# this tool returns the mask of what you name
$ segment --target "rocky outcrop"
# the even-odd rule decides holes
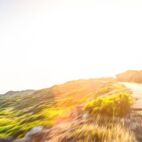
[[[27,134],[23,137],[25,138],[19,139],[17,139],[11,142],[39,142],[43,139],[45,132],[48,132],[46,131],[45,130],[42,126],[39,126],[37,127],[32,128],[29,132],[25,133]]]
[[[9,137],[5,138],[1,138],[0,141],[1,142],[14,142],[12,141],[16,138],[14,137]]]

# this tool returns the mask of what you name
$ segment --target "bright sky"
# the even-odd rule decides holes
[[[70,80],[85,78],[91,78],[105,76],[112,76],[115,74],[128,69],[142,69],[142,54],[141,50],[142,46],[142,4],[141,0],[0,0],[0,93],[10,90],[33,89],[43,88]]]

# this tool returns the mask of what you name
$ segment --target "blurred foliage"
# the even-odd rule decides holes
[[[70,130],[73,130],[71,131],[65,132],[61,134],[59,133],[55,133],[55,137],[50,141],[59,142],[66,142],[70,141],[77,142],[136,142],[136,138],[135,138],[134,134],[127,129],[125,128],[120,124],[113,124],[110,126],[105,125],[103,126],[96,126],[93,124],[78,124],[74,126],[71,126]]]
[[[130,94],[120,94],[116,97],[112,94],[115,92],[121,92],[127,89],[125,87],[118,84],[112,79],[91,79],[89,80],[81,80],[69,82],[62,85],[57,85],[50,88],[36,91],[29,91],[19,92],[13,93],[15,92],[9,92],[6,94],[0,96],[0,137],[12,136],[20,132],[19,137],[21,137],[28,131],[32,128],[38,126],[52,127],[56,122],[56,118],[63,117],[69,114],[71,110],[80,105],[85,104],[89,102],[86,106],[86,110],[88,110],[92,113],[104,112],[109,114],[113,107],[113,113],[116,115],[123,115],[126,111],[126,109],[129,110],[131,99],[128,95]],[[107,98],[99,98],[96,97],[107,95],[113,95]],[[120,111],[120,109],[125,107],[125,112]],[[114,110],[117,110],[117,114],[115,114]],[[96,100],[90,101],[96,98]],[[114,102],[120,102],[115,104]],[[130,99],[128,102],[128,98]]]
[[[132,96],[128,93],[124,92],[119,92],[121,93],[110,95],[112,96],[100,97],[90,102],[85,106],[85,110],[89,112],[90,114],[103,115],[114,117],[123,117],[129,113],[131,109],[132,103],[133,105],[133,100]]]

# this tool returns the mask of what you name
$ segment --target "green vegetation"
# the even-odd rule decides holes
[[[20,96],[20,94],[13,95],[15,94],[9,95],[11,94],[0,96],[0,137],[4,137],[14,135],[19,132],[21,132],[21,136],[23,136],[27,131],[36,126],[42,125],[50,127],[53,125],[54,117],[59,114],[60,114],[60,110],[57,110],[55,114],[55,110],[54,112],[52,108],[55,108],[55,104],[53,95],[52,95],[48,89],[39,91],[31,92],[29,94],[29,92],[22,94],[22,91]],[[42,113],[45,112],[46,110],[46,113]]]
[[[129,93],[121,92],[123,93],[114,94],[110,96],[103,97],[99,97],[96,99],[90,102],[85,106],[85,110],[89,112],[90,114],[99,115],[103,115],[113,117],[123,117],[128,114],[131,110],[131,107],[133,103],[133,99]]]
[[[87,110],[91,114],[90,117],[96,114],[101,114],[109,116],[117,116],[122,117],[128,113],[129,113],[133,100],[128,90],[123,86],[109,79],[94,79],[89,80],[82,80],[70,82],[62,85],[52,87],[52,88],[35,91],[30,91],[18,92],[10,94],[10,92],[5,95],[0,96],[0,137],[5,137],[14,135],[19,132],[19,137],[23,137],[27,131],[34,127],[39,126],[51,127],[55,125],[58,121],[64,121],[64,119],[71,120],[67,118],[72,110],[79,106],[83,106],[83,108],[86,103],[85,110],[81,113],[85,113]],[[70,134],[70,136],[79,139],[79,134],[80,137],[87,136],[85,139],[91,142],[91,137],[99,137],[96,135],[104,135],[107,142],[108,138],[106,137],[110,131],[114,131],[115,127],[110,129],[109,131],[105,127],[93,128],[93,126],[88,126],[84,124],[83,126],[77,126],[75,133]],[[129,132],[126,131],[126,136],[129,136]],[[89,136],[90,131],[92,131],[91,135]],[[121,127],[122,131],[125,130]],[[104,139],[103,137],[99,139]]]

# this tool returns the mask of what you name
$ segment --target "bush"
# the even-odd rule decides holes
[[[94,114],[99,115],[103,115],[113,117],[122,117],[126,115],[130,112],[132,104],[133,104],[133,100],[132,96],[128,93],[124,93],[126,92],[122,93],[116,94],[110,96],[104,97],[100,97],[90,102],[85,106],[85,110],[91,114],[96,115]]]

